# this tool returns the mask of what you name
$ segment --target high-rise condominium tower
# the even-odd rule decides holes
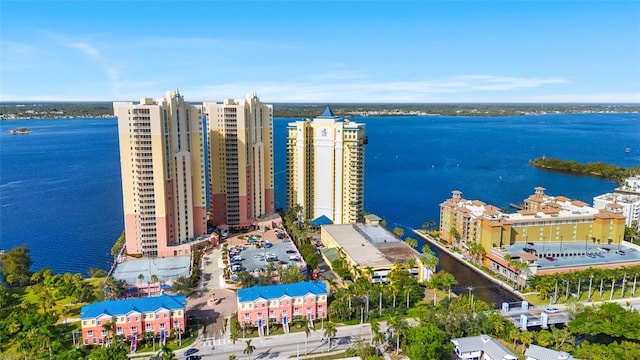
[[[303,218],[310,220],[324,215],[337,224],[355,223],[362,220],[364,205],[364,148],[367,143],[365,132],[365,124],[352,122],[335,116],[328,106],[320,116],[311,120],[291,122],[288,126],[288,208],[301,205]]]
[[[225,99],[222,103],[204,101],[203,106],[207,119],[209,161],[211,214],[214,225],[227,225],[231,227],[246,227],[253,224],[255,220],[274,212],[274,170],[273,147],[273,106],[262,104],[256,94],[247,94],[244,100]]]
[[[118,119],[118,123],[127,253],[153,257],[189,255],[189,246],[185,244],[207,233],[205,157],[202,107],[188,104],[178,92],[168,92],[165,99],[141,98],[140,103],[126,102],[114,102],[114,112]]]

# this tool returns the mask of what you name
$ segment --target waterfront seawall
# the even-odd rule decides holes
[[[437,240],[428,235],[426,235],[417,230],[412,230],[414,234],[419,237],[430,245],[432,245],[448,255],[458,263],[462,264],[474,274],[480,275],[484,279],[494,284],[503,291],[508,293],[519,300],[525,300],[521,293],[502,280],[495,278],[481,270],[466,260],[463,255],[451,250]],[[456,279],[460,282],[462,279]],[[453,271],[445,269],[450,272]],[[501,304],[495,304],[499,306]]]

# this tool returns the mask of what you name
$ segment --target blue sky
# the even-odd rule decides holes
[[[215,100],[244,97],[244,93],[255,92],[266,102],[640,102],[640,1],[391,1],[299,1],[295,2],[279,1],[56,1],[0,0],[0,101],[46,100],[136,100],[142,97],[161,97],[168,90],[179,89],[188,101]]]

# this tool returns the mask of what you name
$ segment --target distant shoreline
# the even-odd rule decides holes
[[[337,116],[344,117],[364,117],[373,116],[378,117],[401,116],[468,116],[477,117],[516,116],[562,114],[635,114],[640,113],[640,104],[631,103],[625,104],[609,104],[605,103],[573,104],[568,103],[546,104],[541,103],[535,104],[457,103],[404,103],[400,104],[388,103],[329,103]],[[0,120],[23,119],[58,119],[81,118],[113,118],[113,107],[112,102],[96,102],[54,103],[46,102],[29,104],[13,102],[2,102],[0,106]],[[328,103],[272,103],[274,117],[289,118],[312,118],[319,115]],[[199,101],[189,101],[195,104]]]

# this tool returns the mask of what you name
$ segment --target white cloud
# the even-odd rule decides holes
[[[182,87],[182,91],[187,98],[217,100],[224,98],[244,96],[246,92],[256,91],[260,97],[266,101],[279,102],[421,102],[446,101],[493,101],[514,97],[508,92],[521,89],[539,88],[543,86],[568,83],[569,82],[559,77],[539,78],[527,78],[481,75],[462,75],[430,80],[379,82],[367,81],[358,74],[349,76],[346,72],[342,77],[338,76],[339,72],[324,74],[325,82],[319,81],[322,76],[311,76],[312,81],[286,82],[254,82],[240,81],[217,85]],[[342,82],[331,81],[341,77]]]
[[[90,44],[86,42],[80,42],[73,42],[67,45],[69,46],[76,49],[80,50],[87,55],[102,60],[102,58],[99,51],[95,47]]]

